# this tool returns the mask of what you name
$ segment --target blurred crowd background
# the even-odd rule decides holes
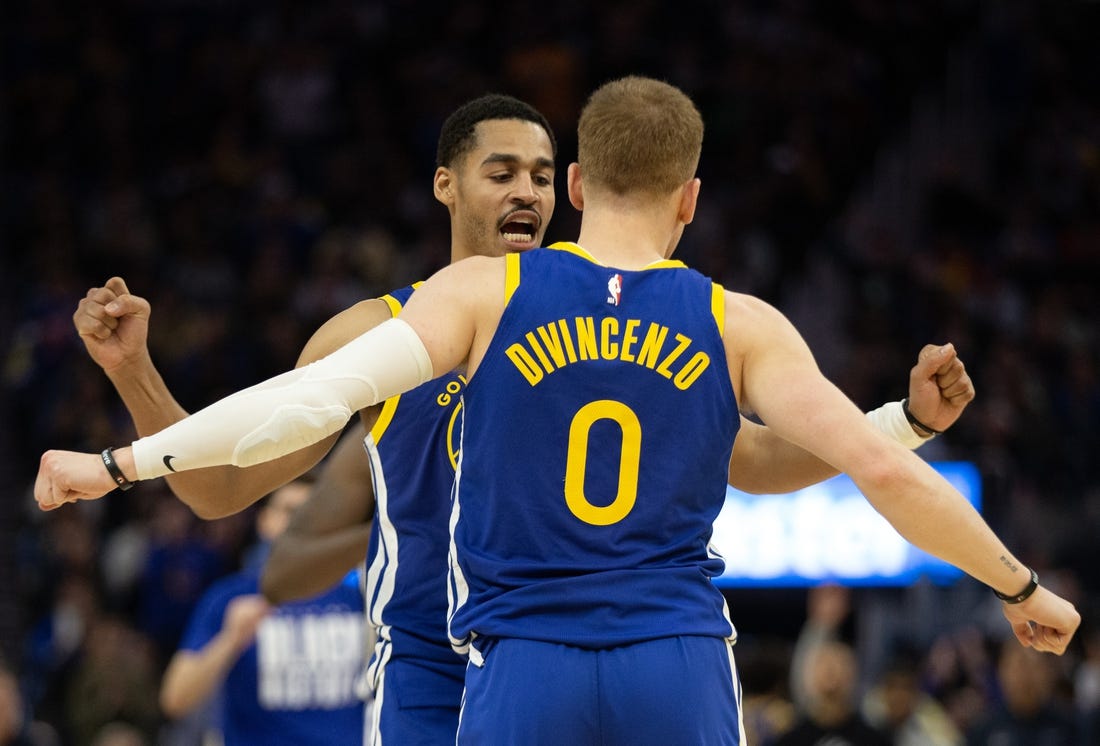
[[[822,687],[875,719],[899,674],[911,697],[941,709],[958,737],[981,743],[998,721],[1023,734],[1041,717],[1072,723],[1079,743],[1100,743],[1100,731],[1081,730],[1100,707],[1100,282],[1100,3],[1082,1],[964,0],[735,0],[508,3],[495,0],[319,0],[307,3],[248,0],[38,0],[5,4],[0,14],[0,269],[7,285],[0,297],[0,744],[22,725],[24,742],[75,744],[155,743],[164,723],[155,703],[159,676],[197,597],[213,580],[236,568],[254,540],[250,515],[200,522],[159,483],[42,515],[29,494],[39,456],[47,447],[95,451],[133,439],[127,413],[76,337],[70,317],[86,290],[118,274],[152,303],[151,353],[180,402],[189,410],[290,367],[313,329],[350,304],[424,277],[449,259],[447,211],[431,197],[436,137],[445,115],[465,100],[491,90],[517,95],[547,114],[560,142],[557,209],[546,240],[572,239],[579,221],[563,194],[564,167],[575,155],[575,121],[587,93],[606,79],[636,72],[666,79],[693,95],[706,120],[701,205],[677,255],[730,288],[755,293],[780,306],[803,332],[826,373],[864,409],[903,396],[909,368],[924,343],[952,341],[964,359],[979,394],[959,423],[921,455],[975,461],[983,475],[985,516],[1021,559],[1078,606],[1085,618],[1079,638],[1063,659],[1000,653],[1008,629],[986,589],[977,587],[729,592],[751,723],[760,744],[814,709],[804,645],[814,636],[845,647]]]

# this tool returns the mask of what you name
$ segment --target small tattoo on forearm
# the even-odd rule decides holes
[[[1001,556],[1000,558],[1002,562],[1010,569],[1015,573],[1018,569],[1018,565],[1012,562],[1005,556]]]

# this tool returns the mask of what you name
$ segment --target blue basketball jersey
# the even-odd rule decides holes
[[[723,598],[710,580],[723,570],[723,561],[709,546],[713,523],[724,502],[730,456],[739,421],[723,345],[724,304],[722,287],[678,261],[662,261],[636,272],[604,266],[576,244],[559,244],[507,257],[506,307],[482,363],[465,389],[461,449],[452,516],[451,635],[455,648],[465,650],[475,637],[516,637],[599,649],[675,635],[735,636]]]
[[[363,742],[364,706],[354,687],[361,670],[363,649],[363,601],[357,572],[350,573],[340,584],[316,596],[276,606],[259,625],[254,642],[246,648],[228,672],[222,688],[221,715],[224,743],[228,746],[242,744],[358,746]],[[211,586],[196,607],[180,645],[180,650],[201,651],[222,629],[226,609],[235,597],[259,593],[259,566],[229,575]]]
[[[463,667],[465,661],[448,647],[446,620],[450,498],[457,458],[463,377],[449,373],[384,403],[379,418],[365,440],[370,461],[377,508],[366,564],[368,620],[380,630],[374,665],[383,664],[392,655],[393,629],[402,630],[400,653]],[[384,297],[395,317],[415,288],[411,285]]]

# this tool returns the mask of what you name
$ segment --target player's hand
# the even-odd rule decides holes
[[[944,431],[954,424],[967,406],[975,398],[975,387],[952,343],[942,345],[926,345],[919,353],[917,362],[910,371],[909,398],[909,410],[918,421],[938,431]]]
[[[1002,604],[1004,615],[1011,625],[1014,633],[1021,644],[1041,652],[1049,652],[1062,656],[1081,622],[1080,615],[1071,603],[1040,585],[1028,599],[1019,604]]]
[[[237,647],[241,649],[245,648],[254,640],[259,624],[270,612],[273,607],[259,594],[250,594],[234,598],[227,606],[223,620],[223,630],[230,635]]]
[[[115,369],[147,356],[148,323],[151,310],[150,305],[145,299],[131,294],[122,278],[113,276],[103,287],[92,288],[80,302],[73,316],[74,325],[94,362],[108,373]]]
[[[65,504],[79,500],[96,499],[113,490],[116,486],[99,454],[92,454],[53,450],[43,453],[34,487],[34,498],[43,511],[52,510]]]

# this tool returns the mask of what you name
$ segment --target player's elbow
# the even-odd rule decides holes
[[[177,497],[189,507],[196,517],[202,520],[213,520],[227,517],[235,514],[251,505],[261,498],[264,493],[243,485],[234,485],[223,490],[203,489],[186,491],[174,490]]]
[[[225,504],[212,499],[193,499],[181,497],[181,500],[189,507],[196,517],[202,520],[213,520],[226,517],[238,511],[233,509]]]
[[[873,495],[888,495],[904,482],[910,470],[905,460],[910,454],[899,451],[899,445],[897,449],[890,448],[882,449],[882,453],[870,454],[860,462],[857,469],[847,472],[869,499]]]

